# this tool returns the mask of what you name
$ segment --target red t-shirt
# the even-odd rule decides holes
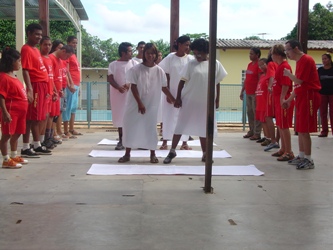
[[[62,67],[63,64],[61,59],[56,57],[54,54],[50,54],[49,57],[50,58],[52,62],[53,70],[54,83],[57,90],[60,91],[62,88],[62,82],[63,78]]]
[[[49,79],[48,84],[48,94],[51,95],[53,94],[53,89],[54,81],[52,60],[48,57],[42,56],[43,62],[47,70]]]
[[[273,86],[273,92],[274,96],[280,96],[282,91],[282,86],[289,86],[289,90],[288,90],[287,94],[292,92],[292,82],[289,77],[285,76],[284,75],[283,73],[284,69],[289,69],[292,73],[292,71],[291,67],[287,61],[283,61],[280,65],[279,64],[276,70],[275,77],[275,78]]]
[[[68,59],[69,65],[69,71],[74,84],[74,85],[79,86],[80,86],[81,79],[81,75],[80,68],[77,58],[75,54],[74,54]]]
[[[67,75],[68,67],[67,69],[68,61],[69,60],[61,60],[62,64],[62,88],[66,88],[67,86]]]
[[[0,94],[4,97],[7,110],[9,111],[10,110],[21,109],[26,106],[27,107],[28,106],[28,102],[27,98],[26,91],[23,84],[19,81],[19,79],[12,77],[5,73],[1,72],[0,75]]]
[[[246,77],[244,83],[246,95],[254,95],[257,88],[257,86],[259,79],[259,74],[260,70],[258,64],[258,62],[250,62],[248,65],[246,72]]]
[[[256,111],[265,111],[266,109],[267,100],[268,86],[269,77],[267,75],[261,74],[257,87],[256,94]]]
[[[267,70],[266,75],[268,78],[269,79],[271,77],[275,77],[276,70],[278,66],[278,64],[272,61],[268,63],[267,66]]]
[[[296,95],[302,92],[310,90],[319,91],[321,88],[321,86],[315,62],[312,57],[306,54],[305,54],[297,61],[296,66],[296,71],[295,75],[298,79],[303,80],[303,84],[295,84],[295,93]]]
[[[26,44],[22,47],[21,51],[21,55],[22,69],[27,70],[28,70],[31,82],[48,82],[48,74],[43,62],[42,57],[39,50],[35,47],[32,47]]]

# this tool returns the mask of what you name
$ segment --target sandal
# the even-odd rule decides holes
[[[69,130],[69,132],[73,135],[84,135],[82,133],[78,132],[75,130]]]
[[[163,150],[167,150],[168,148],[168,146],[167,145],[163,145],[158,149]]]
[[[158,163],[159,161],[156,156],[157,155],[152,155],[154,156],[150,156],[150,163]]]
[[[63,134],[68,137],[70,139],[76,139],[77,137],[76,136],[71,134],[70,132],[67,132]]]
[[[193,149],[189,147],[188,144],[184,144],[186,145],[182,145],[180,148],[180,150],[191,150]]]
[[[286,153],[276,159],[279,161],[289,161],[295,158],[293,154],[294,153]]]
[[[279,157],[281,156],[285,153],[283,151],[279,151],[274,153],[270,156]]]
[[[119,158],[118,162],[120,163],[124,163],[130,161],[130,156],[126,155],[122,156],[124,157]]]

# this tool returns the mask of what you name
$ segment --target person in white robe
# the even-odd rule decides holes
[[[121,163],[128,162],[130,159],[130,153],[132,148],[142,148],[150,150],[150,163],[158,163],[158,160],[155,154],[155,150],[158,142],[156,122],[157,124],[157,116],[162,90],[173,103],[175,99],[171,94],[167,87],[167,81],[164,70],[155,64],[158,54],[156,46],[151,43],[147,43],[144,50],[143,63],[137,65],[130,69],[126,75],[127,81],[131,84],[130,91],[126,102],[125,111],[123,122],[123,127],[124,133],[123,140],[123,144],[126,148],[125,155],[117,161]]]
[[[134,58],[133,56],[133,60],[137,61],[138,63],[142,63],[143,61],[143,54],[144,48],[146,44],[144,41],[140,41],[137,46],[136,48],[137,54]]]
[[[189,134],[199,136],[203,154],[202,161],[205,162],[206,158],[206,128],[207,106],[208,80],[208,70],[209,64],[208,60],[209,44],[205,39],[197,39],[190,45],[196,60],[190,61],[184,68],[181,73],[182,78],[179,83],[176,101],[174,106],[180,109],[178,118],[173,137],[171,149],[168,155],[163,162],[166,164],[170,163],[175,156],[176,158],[176,147],[180,139],[182,134]],[[227,74],[227,72],[219,61],[216,61],[216,65],[215,80],[216,84],[215,103],[215,108],[219,108],[219,95],[220,89],[219,84]],[[216,123],[216,115],[215,118],[215,132],[217,132]]]
[[[116,146],[114,150],[120,150],[124,149],[122,142],[123,133],[122,129],[123,125],[123,119],[125,108],[126,99],[127,97],[130,84],[126,82],[126,72],[138,63],[132,59],[132,44],[124,42],[119,45],[118,51],[120,58],[116,61],[110,62],[108,70],[108,77],[107,79],[110,84],[110,99],[112,114],[112,118],[113,126],[118,128],[119,141]]]
[[[177,95],[178,84],[181,78],[181,71],[184,67],[189,61],[194,59],[193,55],[188,55],[186,51],[189,51],[190,41],[190,37],[184,35],[176,39],[176,40],[173,46],[176,52],[171,53],[166,57],[162,61],[159,65],[165,72],[167,76],[168,82],[168,87],[173,96]],[[167,141],[172,139],[174,132],[179,113],[179,109],[174,107],[174,105],[167,98],[163,98],[162,103],[162,113],[163,131],[162,135],[163,139],[163,142],[160,148],[162,150],[168,150]],[[180,149],[190,150],[191,148],[188,146],[187,141],[190,137],[187,135],[183,135],[181,139],[183,143]]]

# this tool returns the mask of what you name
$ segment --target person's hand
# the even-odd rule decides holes
[[[167,103],[172,104],[175,102],[173,101],[168,97],[166,97],[166,99]]]
[[[281,105],[283,109],[288,109],[290,106],[290,102],[292,101],[287,100],[283,100]]]
[[[126,87],[126,83],[125,85],[119,86],[118,90],[120,93],[124,93],[129,89]]]
[[[218,109],[219,107],[219,102],[220,104],[219,100],[215,100],[215,108]]]
[[[174,107],[176,108],[180,108],[182,105],[182,100],[179,98],[177,98],[174,103]]]
[[[241,93],[240,96],[240,100],[244,101],[243,100],[243,93]]]
[[[142,114],[145,114],[146,110],[144,105],[142,104],[144,103],[140,103],[138,106],[138,112]]]
[[[284,67],[283,74],[285,76],[291,77],[290,76],[292,75],[290,70],[285,68]]]
[[[268,87],[268,92],[272,94],[273,89],[271,88],[273,87]]]
[[[123,86],[126,90],[127,92],[129,90],[130,86],[130,84],[124,84]]]
[[[10,123],[12,120],[11,115],[6,111],[7,112],[2,112],[2,121],[6,123]]]
[[[60,91],[59,89],[59,97],[63,97],[64,95],[62,88]]]
[[[27,90],[27,95],[28,103],[32,103],[34,99],[33,96],[33,91],[31,90]]]

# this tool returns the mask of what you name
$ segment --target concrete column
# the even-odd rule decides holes
[[[171,0],[170,11],[170,52],[174,51],[173,46],[174,42],[179,36],[179,0]]]
[[[16,22],[16,49],[20,52],[22,47],[25,43],[25,1],[23,0],[15,0],[15,4]],[[20,70],[17,72],[17,76],[22,83],[23,81],[22,70]]]
[[[40,25],[42,26],[43,30],[43,36],[50,36],[49,27],[49,0],[39,0],[39,17]]]

